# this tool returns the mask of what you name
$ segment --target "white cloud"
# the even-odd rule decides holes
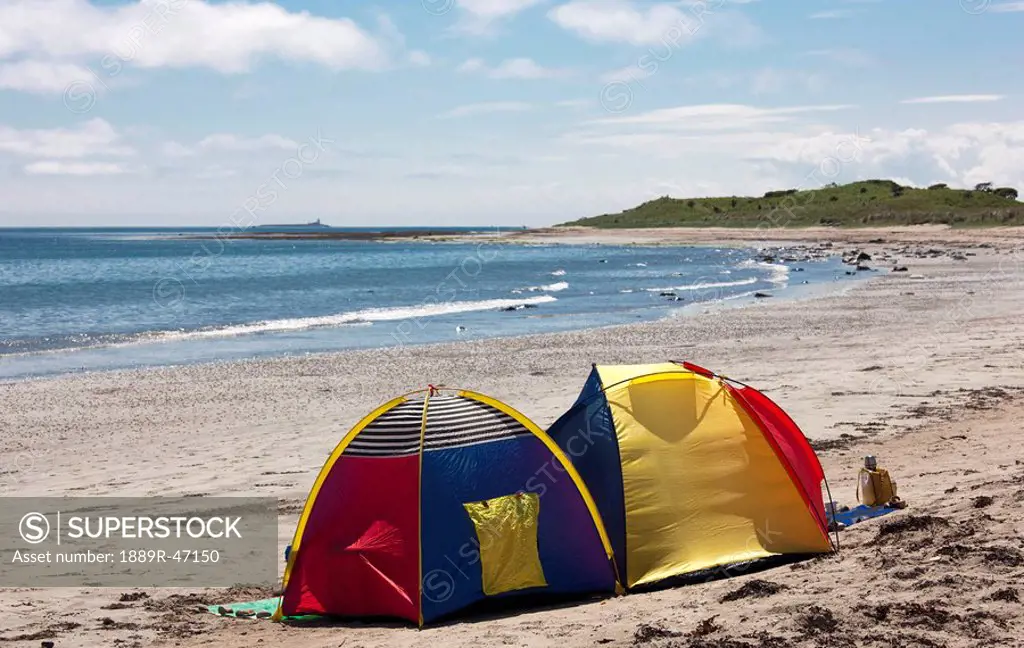
[[[692,75],[684,78],[683,83],[689,86],[704,88],[723,89],[730,89],[742,85],[752,85],[751,80],[753,79],[746,73],[719,72],[704,72]]]
[[[990,5],[989,10],[996,13],[1005,13],[1024,12],[1024,2],[1003,2]]]
[[[692,1],[651,3],[639,0],[572,0],[547,12],[549,19],[562,28],[588,41],[602,43],[624,43],[649,49],[646,55],[641,56],[641,62],[646,59],[649,66],[657,67],[657,62],[666,62],[673,52],[703,37],[713,38],[724,47],[732,49],[754,47],[766,41],[762,30],[744,14],[727,8],[731,4],[745,4],[720,0],[714,2]]]
[[[409,63],[415,67],[426,67],[431,65],[432,61],[431,57],[425,52],[418,50],[414,50],[409,53],[408,57]]]
[[[0,151],[20,156],[40,158],[82,158],[94,156],[129,156],[135,153],[134,149],[124,144],[122,136],[104,119],[95,118],[81,123],[75,128],[37,129],[18,130],[10,127],[0,126]]]
[[[773,108],[761,108],[747,105],[729,104],[704,104],[683,106],[655,110],[635,115],[591,120],[591,124],[610,126],[644,126],[665,129],[708,131],[748,128],[755,125],[790,121],[794,116],[806,113],[840,111],[856,107],[851,105],[815,105]]]
[[[465,61],[457,67],[457,71],[465,73],[470,73],[485,70],[487,66],[483,59],[477,58],[472,58]]]
[[[607,72],[601,76],[601,81],[605,83],[629,83],[646,79],[654,74],[656,68],[646,67],[641,67],[638,65],[632,65]]]
[[[237,176],[239,174],[236,170],[215,164],[204,167],[195,173],[195,178],[205,180],[216,180],[230,178]]]
[[[485,34],[490,32],[496,22],[507,19],[527,9],[546,1],[544,0],[453,0],[462,13],[456,26],[456,30],[477,34]]]
[[[949,95],[945,96],[934,96],[908,99],[900,101],[901,104],[925,104],[948,103],[963,103],[994,102],[999,101],[1005,98],[1001,95]]]
[[[206,137],[197,144],[198,148],[205,150],[212,150],[242,152],[248,152],[271,149],[295,151],[298,147],[298,143],[293,140],[274,134],[269,134],[252,138],[241,137],[231,134],[215,134]]]
[[[960,123],[933,130],[917,129],[898,130],[875,128],[857,136],[859,152],[849,169],[860,177],[906,177],[919,186],[941,180],[960,186],[972,186],[982,181],[1024,188],[1024,172],[1016,162],[1024,145],[1024,122],[1005,123]],[[758,154],[777,160],[805,165],[817,165],[830,156],[835,156],[843,141],[850,141],[854,134],[837,132],[792,138],[761,150]]]
[[[529,58],[516,58],[514,59],[507,59],[490,71],[489,76],[499,79],[546,79],[563,77],[567,75],[568,71],[563,69],[543,67]]]
[[[165,157],[178,159],[194,157],[200,154],[251,153],[262,151],[289,151],[294,152],[299,148],[299,143],[289,138],[275,134],[267,134],[255,137],[246,137],[228,133],[217,133],[209,135],[192,145],[186,145],[174,140],[163,142],[158,148],[159,153]]]
[[[805,71],[787,70],[767,67],[755,71],[750,75],[749,82],[751,92],[756,95],[775,94],[792,90],[798,90],[814,92],[820,90],[825,84],[825,78],[819,74]]]
[[[265,214],[265,221],[286,222],[315,213],[331,224],[359,224],[352,218],[397,224],[475,224],[509,222],[541,225],[625,209],[657,196],[758,195],[768,190],[871,178],[894,178],[905,184],[926,185],[939,181],[963,187],[986,181],[1024,189],[1024,170],[1018,163],[1024,143],[1024,123],[969,122],[924,129],[896,129],[879,120],[857,132],[848,124],[870,120],[868,112],[794,112],[786,122],[752,122],[748,128],[712,131],[598,125],[572,137],[539,141],[523,137],[521,129],[505,136],[494,128],[465,155],[422,159],[416,152],[430,150],[425,140],[403,140],[410,155],[352,168],[350,174],[303,174],[301,190],[290,191]],[[128,183],[119,175],[89,177],[89,182],[70,182],[67,177],[0,173],[0,192],[4,197],[3,224],[89,224],[138,223],[140,205],[151,205],[147,223],[223,225],[243,197],[267,179],[267,165],[228,164],[216,158],[178,168],[175,182],[141,168]],[[845,120],[845,125],[817,126],[825,117]],[[410,175],[422,181],[402,183],[403,191],[395,193],[392,188]],[[189,191],[181,191],[182,182],[195,177],[210,178],[188,184]],[[834,156],[848,161],[836,167],[825,162]],[[75,205],[75,214],[68,215],[68,204]]]
[[[570,108],[583,108],[591,106],[594,104],[594,100],[590,99],[572,99],[568,100],[560,100],[555,103],[555,107]]]
[[[491,20],[511,16],[544,1],[545,0],[456,0],[457,7],[475,16]]]
[[[623,42],[638,46],[661,44],[677,46],[694,38],[706,18],[703,14],[708,11],[685,10],[675,3],[656,3],[647,7],[642,7],[628,0],[573,0],[551,10],[548,17],[562,28],[588,40],[610,42]]]
[[[6,0],[0,4],[0,60],[37,61],[70,64],[89,62],[100,75],[116,75],[125,65],[141,68],[174,68],[203,67],[226,73],[247,72],[260,60],[266,58],[316,63],[332,69],[379,69],[388,65],[385,45],[350,19],[317,17],[305,12],[291,12],[273,3],[212,3],[201,0],[147,0],[112,6],[98,6],[84,0]]]
[[[481,73],[493,79],[510,79],[533,80],[559,78],[567,76],[570,72],[566,69],[552,68],[545,67],[528,58],[519,58],[507,59],[493,67],[489,67],[482,59],[472,58],[462,63],[456,70],[465,73]]]
[[[512,112],[523,112],[533,110],[532,104],[523,102],[507,101],[505,102],[489,102],[461,105],[441,115],[442,118],[447,118],[462,117],[482,114]]]
[[[852,11],[844,9],[839,9],[835,10],[830,10],[818,12],[810,14],[809,19],[818,20],[841,19],[850,17],[854,14]]]
[[[1024,145],[1024,122],[965,122],[932,129],[876,127],[862,131],[816,125],[796,117],[812,115],[816,110],[838,108],[829,106],[765,109],[746,106],[693,106],[645,114],[638,120],[599,120],[588,129],[564,135],[563,144],[582,150],[573,157],[592,158],[604,151],[616,151],[638,160],[656,160],[656,168],[675,168],[677,174],[688,173],[725,193],[757,193],[759,187],[771,189],[873,178],[902,178],[901,182],[922,186],[942,181],[957,186],[972,186],[982,181],[1024,189],[1024,169],[1018,164]],[[717,173],[719,166],[729,171]]]
[[[0,63],[0,89],[5,89],[33,93],[61,93],[72,83],[92,80],[92,76],[88,69],[77,64],[34,60],[22,60],[10,63]]]
[[[120,164],[100,162],[65,162],[48,160],[36,162],[25,165],[24,172],[29,175],[60,175],[83,176],[112,175],[120,175],[130,172]]]
[[[826,58],[842,65],[856,68],[869,66],[874,62],[873,58],[865,52],[856,48],[832,48],[828,49],[813,50],[806,53],[807,55]]]
[[[161,145],[160,151],[164,156],[174,158],[180,158],[191,157],[197,154],[195,150],[176,141],[168,141]]]

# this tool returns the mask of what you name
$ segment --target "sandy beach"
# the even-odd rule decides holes
[[[835,254],[856,248],[871,254],[873,268],[908,267],[906,272],[878,273],[839,292],[820,291],[794,300],[764,299],[744,308],[708,308],[662,321],[565,333],[252,361],[104,373],[0,383],[0,489],[8,496],[260,495],[279,498],[279,548],[289,543],[307,491],[327,455],[349,427],[384,400],[430,383],[466,387],[500,398],[545,427],[573,401],[593,363],[636,363],[686,359],[759,387],[784,407],[816,444],[837,501],[854,505],[854,479],[863,456],[872,453],[893,473],[909,509],[843,530],[841,554],[721,580],[552,608],[460,619],[421,631],[398,624],[346,623],[301,627],[251,620],[224,619],[197,611],[200,605],[258,597],[260,592],[148,589],[138,600],[112,607],[126,591],[109,589],[0,589],[0,646],[37,646],[45,639],[62,646],[410,646],[417,645],[620,646],[1020,646],[1024,565],[1024,445],[1019,440],[1024,388],[1024,234],[1016,229],[965,230],[925,227],[879,230],[546,230],[510,235],[524,242],[722,244],[833,242]]]

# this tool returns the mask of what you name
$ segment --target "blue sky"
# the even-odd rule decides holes
[[[661,2],[650,0],[448,0],[221,2],[194,0],[0,0],[0,226],[188,224],[233,227],[319,217],[335,225],[418,224],[546,224],[625,208],[656,196],[744,195],[883,176],[918,186],[942,181],[958,187],[987,181],[1024,188],[1023,2],[1000,0],[720,0]]]

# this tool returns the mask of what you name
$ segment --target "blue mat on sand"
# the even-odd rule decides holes
[[[860,505],[844,512],[837,512],[834,516],[835,521],[848,526],[870,519],[886,515],[899,509],[882,506],[872,507],[864,505]],[[831,523],[833,516],[828,516]]]

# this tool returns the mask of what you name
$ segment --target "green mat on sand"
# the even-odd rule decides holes
[[[260,612],[266,612],[273,614],[276,610],[281,597],[273,597],[271,598],[247,602],[242,602],[226,604],[211,605],[207,606],[209,611],[213,614],[220,616],[218,609],[222,607],[232,610],[232,613],[222,616],[234,616],[239,611],[245,610],[247,611],[251,610],[254,614]]]
[[[259,618],[254,615],[261,612],[267,612],[272,615],[276,610],[280,601],[280,597],[274,597],[253,601],[212,605],[207,606],[209,612],[218,616],[225,616],[236,617],[238,611],[252,611],[254,616],[248,618],[255,618],[261,620],[270,620],[270,617]],[[285,620],[290,622],[320,619],[321,617],[317,615],[303,615],[286,617]],[[230,614],[221,615],[218,610],[222,607],[231,610]]]
[[[280,601],[280,597],[273,597],[254,601],[212,605],[207,606],[209,612],[218,616],[225,616],[236,617],[238,611],[249,611],[253,612],[253,616],[249,617],[261,620],[269,620],[270,617],[259,618],[254,615],[260,612],[267,612],[272,615],[276,610]],[[312,620],[322,618],[316,615],[303,615],[301,616],[284,617],[286,621],[301,621]],[[221,615],[219,611],[221,607],[232,610],[230,614]]]

